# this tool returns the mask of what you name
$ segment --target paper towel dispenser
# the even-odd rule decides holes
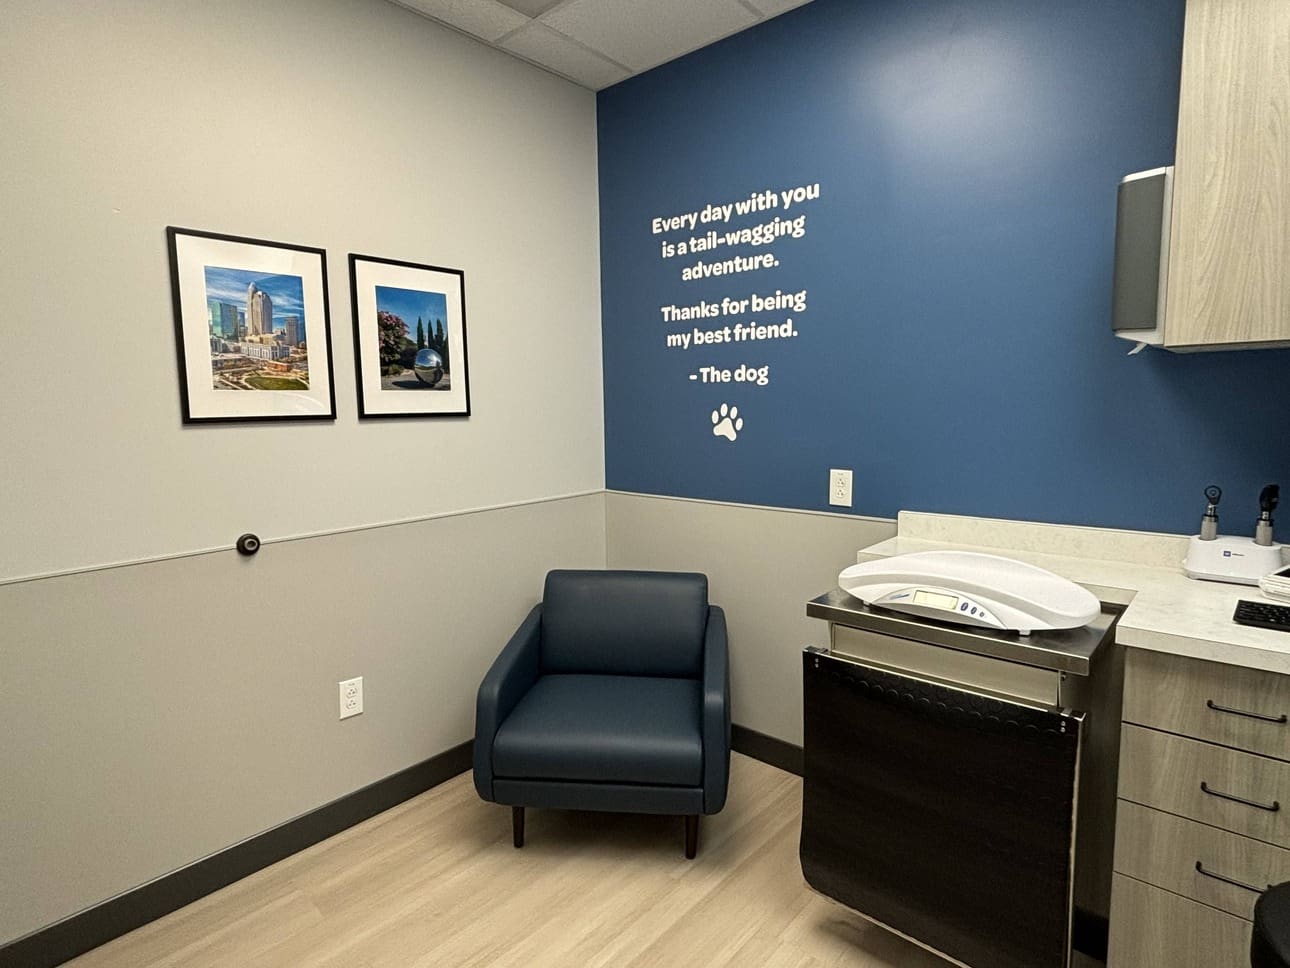
[[[1173,165],[1126,175],[1121,181],[1118,191],[1113,290],[1113,329],[1116,335],[1143,345],[1159,345],[1163,344],[1171,222]]]

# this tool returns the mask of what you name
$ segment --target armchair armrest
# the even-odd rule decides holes
[[[717,606],[710,606],[705,634],[702,689],[702,719],[704,774],[704,813],[711,814],[719,812],[725,804],[728,786],[731,738],[730,694],[727,628],[723,610]]]
[[[538,678],[540,667],[540,645],[542,604],[533,608],[495,660],[481,683],[477,696],[475,737],[473,751],[474,780],[477,791],[484,800],[493,801],[492,744],[499,727]]]

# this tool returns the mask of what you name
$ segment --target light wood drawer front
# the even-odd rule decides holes
[[[1119,797],[1284,847],[1290,847],[1290,764],[1144,728],[1126,723],[1122,731]],[[1249,803],[1234,801],[1235,796]]]
[[[1131,648],[1127,657],[1123,720],[1290,761],[1290,677]]]
[[[1246,919],[1253,919],[1253,906],[1260,892],[1271,884],[1290,881],[1290,851],[1126,801],[1119,802],[1116,826],[1115,870]],[[1229,883],[1236,880],[1246,887]]]
[[[1113,879],[1108,968],[1245,968],[1249,963],[1251,923],[1122,875],[1116,874]]]

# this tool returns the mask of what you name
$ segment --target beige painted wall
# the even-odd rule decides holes
[[[895,533],[891,522],[616,494],[545,500],[604,487],[594,96],[380,0],[144,0],[114,7],[51,0],[11,0],[0,37],[0,236],[5,352],[0,354],[0,435],[7,470],[0,477],[0,667],[6,698],[0,774],[0,944],[255,834],[468,739],[478,678],[538,594],[548,568],[613,566],[704,570],[731,617],[736,722],[800,743],[799,649],[824,634],[802,609],[863,546]],[[168,223],[327,248],[338,420],[333,424],[181,426],[164,229]],[[473,415],[468,421],[357,422],[346,254],[355,251],[465,269]],[[226,546],[247,529],[272,539],[351,526],[362,530],[271,544],[249,561],[229,551],[17,582],[24,577]],[[339,723],[335,682],[363,675],[366,713]],[[522,506],[369,529],[385,522],[532,500]]]
[[[603,487],[595,95],[382,0],[139,0],[118,4],[41,0],[6,0],[0,37],[0,285],[4,348],[0,355],[0,432],[6,469],[0,476],[0,579],[224,545],[249,529],[269,539]],[[326,248],[338,419],[333,423],[182,427],[165,231],[168,224]],[[350,251],[464,269],[473,416],[468,420],[358,422],[347,259]]]
[[[243,530],[271,539],[599,491],[603,477],[595,95],[381,0],[137,0],[116,6],[61,0],[8,0],[0,33],[0,319],[5,339],[0,364],[0,687],[6,695],[0,759],[0,944],[302,813],[470,738],[478,679],[539,592],[547,568],[605,564],[602,494],[275,544],[247,562],[230,551],[14,583],[14,579],[229,546]],[[183,427],[180,412],[165,228],[169,224],[326,248],[338,420],[328,423]],[[465,269],[473,415],[467,420],[357,422],[346,255],[351,251]],[[363,675],[367,712],[339,723],[336,681]]]
[[[730,629],[733,719],[737,723],[794,744],[802,743],[801,651],[807,644],[827,645],[827,624],[805,616],[806,601],[834,587],[839,570],[854,562],[856,550],[895,535],[895,521],[609,492],[606,496],[606,528],[609,568],[697,570],[709,575],[711,601],[726,608]]]
[[[475,689],[492,660],[541,593],[543,575],[550,567],[602,567],[604,563],[603,494],[272,545],[248,560],[231,551],[0,587],[0,657],[5,697],[0,767],[0,944],[274,826],[472,738]],[[365,712],[339,721],[337,681],[362,675]]]

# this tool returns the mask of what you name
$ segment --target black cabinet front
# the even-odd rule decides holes
[[[1082,718],[1014,703],[879,670],[822,653],[804,652],[804,800],[800,857],[805,878],[812,887],[863,914],[973,968],[1066,968],[1069,951],[1075,798]]]

